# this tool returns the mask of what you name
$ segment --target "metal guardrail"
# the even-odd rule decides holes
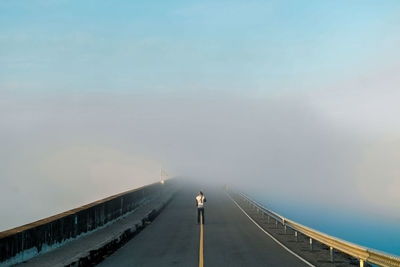
[[[312,246],[312,241],[315,240],[331,248],[331,256],[335,249],[360,260],[360,267],[363,267],[365,262],[387,267],[400,267],[400,257],[361,246],[326,234],[300,224],[284,217],[266,208],[262,205],[249,197],[243,193],[239,193],[241,197],[245,199],[249,203],[282,224],[283,226],[291,228],[295,233],[296,237],[298,232],[310,238],[310,246]]]

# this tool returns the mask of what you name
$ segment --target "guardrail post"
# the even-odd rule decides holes
[[[278,228],[278,221],[276,219],[275,224],[276,228]]]
[[[313,249],[313,241],[311,237],[309,239],[310,250],[312,251]]]
[[[334,248],[332,247],[330,247],[330,259],[332,263],[334,262],[335,258],[334,256],[335,252]]]
[[[285,220],[283,217],[282,222],[283,227],[284,225],[284,234],[286,234],[287,230],[286,223],[285,225]]]
[[[298,233],[296,230],[294,234],[295,236],[295,240],[297,243],[298,239]]]
[[[268,214],[267,217],[268,225],[270,222],[270,216]]]
[[[360,267],[364,267],[364,260],[360,259]]]

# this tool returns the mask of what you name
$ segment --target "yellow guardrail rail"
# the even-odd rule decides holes
[[[400,257],[361,246],[326,234],[300,224],[284,217],[266,208],[243,193],[238,194],[252,205],[276,220],[286,227],[293,229],[296,233],[299,232],[310,238],[310,245],[313,239],[328,246],[331,250],[335,249],[360,260],[360,267],[363,267],[365,262],[387,267],[400,267]]]

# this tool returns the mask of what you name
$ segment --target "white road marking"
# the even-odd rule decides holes
[[[269,233],[263,229],[260,225],[249,216],[240,206],[228,193],[226,193],[228,196],[237,206],[255,225],[273,240],[281,246],[290,253],[302,261],[309,266],[313,267],[317,267],[315,266],[294,252],[292,251],[287,247],[275,238]]]

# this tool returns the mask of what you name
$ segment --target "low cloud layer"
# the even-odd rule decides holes
[[[32,221],[113,194],[159,180],[159,167],[167,168],[171,176],[181,176],[202,181],[206,184],[218,182],[239,186],[249,192],[263,193],[272,199],[280,199],[302,204],[315,203],[377,214],[397,220],[400,200],[396,190],[400,186],[398,168],[400,145],[396,128],[378,133],[358,127],[353,128],[346,122],[332,117],[328,108],[322,109],[320,104],[326,98],[322,95],[296,94],[254,94],[193,91],[185,94],[170,93],[126,94],[50,94],[23,96],[7,93],[2,96],[0,121],[2,128],[0,135],[1,181],[0,200],[3,204],[12,201],[13,205],[1,205],[1,213],[7,215],[0,228],[4,229]]]

